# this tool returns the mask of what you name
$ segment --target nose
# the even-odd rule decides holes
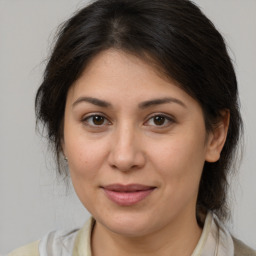
[[[141,142],[140,134],[136,130],[130,126],[124,124],[124,125],[115,131],[113,135],[111,145],[111,149],[108,160],[111,167],[117,170],[125,172],[142,168],[145,164],[146,160],[145,154],[143,150],[143,145]]]

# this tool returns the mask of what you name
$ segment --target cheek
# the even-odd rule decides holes
[[[82,203],[86,209],[90,211],[91,207],[94,203],[95,197],[95,193],[98,189],[99,183],[98,179],[99,173],[102,168],[103,161],[105,154],[104,148],[102,144],[89,142],[88,140],[85,144],[83,140],[79,141],[72,140],[72,143],[67,143],[68,155],[68,160],[71,179],[75,190],[77,195]]]
[[[201,175],[205,160],[205,149],[204,142],[203,138],[197,137],[197,140],[195,137],[187,136],[183,136],[172,138],[170,140],[166,140],[164,144],[155,145],[154,149],[151,153],[154,160],[153,163],[158,170],[160,175],[166,180],[166,186],[175,193],[179,190],[190,191],[192,190],[197,191]]]
[[[204,163],[203,150],[199,153],[192,144],[188,143],[181,143],[183,141],[176,141],[180,143],[171,144],[164,147],[164,151],[159,150],[155,150],[155,154],[156,158],[155,163],[158,167],[158,172],[161,177],[163,189],[161,205],[164,207],[168,206],[168,212],[173,212],[173,213],[181,211],[185,207],[191,207],[193,210],[196,202],[201,175]],[[175,206],[176,211],[173,210]]]
[[[82,139],[78,140],[77,137],[75,141],[71,139],[67,141],[66,146],[69,162],[69,166],[71,177],[74,184],[77,180],[78,183],[82,182],[89,182],[94,179],[101,168],[102,163],[103,164],[106,154],[106,148],[103,141],[99,142]]]

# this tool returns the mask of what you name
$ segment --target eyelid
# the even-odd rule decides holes
[[[146,119],[146,120],[143,124],[143,125],[148,126],[159,128],[159,129],[168,127],[172,124],[176,122],[175,118],[169,114],[161,113],[156,113],[149,115]],[[92,112],[94,113],[89,113],[85,115],[81,118],[81,120],[84,124],[93,128],[101,128],[105,126],[113,124],[112,123],[109,117],[104,114],[100,112]],[[168,122],[168,124],[159,125],[155,125],[147,124],[152,118],[158,117],[159,116],[165,118]],[[87,120],[94,117],[95,116],[99,116],[104,118],[105,120],[104,124],[100,125],[96,125],[90,124]]]
[[[151,114],[151,115],[147,117],[146,122],[144,122],[144,125],[148,126],[152,126],[152,125],[146,125],[146,123],[150,122],[148,121],[155,117],[159,116],[164,118],[169,121],[169,124],[167,125],[158,125],[160,126],[154,125],[153,126],[162,129],[160,128],[165,128],[171,125],[171,124],[176,122],[175,118],[172,116],[168,114],[160,113],[154,113],[156,114]]]
[[[100,128],[105,126],[111,124],[111,122],[108,117],[104,114],[99,112],[92,112],[94,113],[90,113],[85,115],[81,118],[81,121],[87,125],[88,126],[95,128]],[[90,123],[86,121],[89,119],[95,117],[95,116],[99,116],[104,118],[107,122],[107,124],[99,125],[94,125],[88,124]]]

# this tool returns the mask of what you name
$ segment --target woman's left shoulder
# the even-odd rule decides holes
[[[241,241],[233,237],[232,237],[234,244],[234,256],[256,256],[256,251],[251,248],[245,244]]]

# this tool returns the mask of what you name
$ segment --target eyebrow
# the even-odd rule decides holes
[[[180,105],[185,108],[187,108],[187,106],[180,100],[175,98],[169,97],[165,97],[167,98],[162,98],[149,100],[141,103],[139,104],[139,108],[142,108],[143,109],[151,106],[163,104],[170,103],[175,103]]]
[[[106,107],[105,108],[111,107],[111,104],[107,102],[106,101],[91,97],[81,97],[77,99],[72,105],[72,107],[73,107],[82,102],[87,102],[92,104],[95,105],[102,107]]]
[[[167,98],[159,98],[146,101],[139,103],[138,107],[142,109],[144,109],[155,105],[159,105],[169,103],[175,103],[180,105],[185,108],[187,108],[187,106],[180,100],[175,98],[169,97],[165,97]],[[111,103],[101,100],[97,98],[91,97],[80,97],[72,104],[72,108],[73,107],[82,102],[87,102],[97,106],[103,107],[107,108],[112,107]]]

